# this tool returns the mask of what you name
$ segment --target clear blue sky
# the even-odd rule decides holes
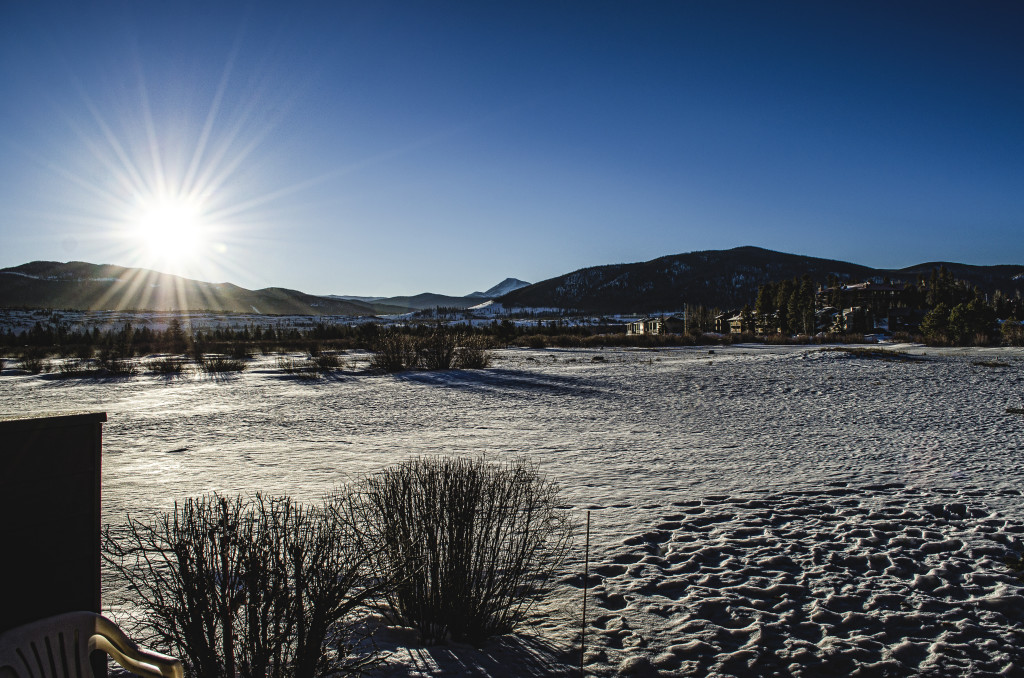
[[[727,2],[379,2],[271,3],[155,1],[54,3],[7,0],[0,4],[0,268],[38,259],[138,265],[249,287],[282,286],[320,294],[469,293],[511,276],[534,282],[585,266],[645,260],[668,254],[749,244],[889,268],[942,259],[980,264],[1024,263],[1024,8],[1019,2]],[[143,221],[158,230],[145,239],[137,231]]]

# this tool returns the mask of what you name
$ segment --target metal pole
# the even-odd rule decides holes
[[[587,598],[589,567],[590,518],[590,512],[588,509],[586,520],[585,554],[583,584],[583,599],[582,612],[581,635],[580,668],[580,678],[584,677],[586,618]]]

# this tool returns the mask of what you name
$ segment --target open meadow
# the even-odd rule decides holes
[[[103,522],[112,525],[205,492],[268,492],[310,501],[369,472],[417,455],[463,454],[495,459],[525,456],[562,487],[568,509],[579,521],[592,512],[586,665],[589,674],[684,675],[1020,675],[1024,670],[1024,591],[1020,557],[1024,549],[1024,349],[940,349],[887,345],[887,356],[801,346],[739,345],[648,350],[498,350],[488,370],[379,374],[369,371],[367,354],[346,354],[344,369],[316,381],[283,373],[275,356],[256,356],[244,372],[99,379],[19,374],[8,365],[0,379],[0,396],[7,414],[104,410]],[[379,645],[394,652],[382,675],[577,675],[583,539],[580,534],[572,566],[555,595],[537,610],[537,625],[524,634],[477,650],[460,646],[410,649],[397,629],[380,634]]]

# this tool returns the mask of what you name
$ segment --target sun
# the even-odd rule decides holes
[[[201,257],[205,249],[207,225],[200,205],[186,198],[176,197],[161,197],[142,202],[134,222],[134,236],[141,248],[151,259],[170,264],[184,264],[195,261]]]

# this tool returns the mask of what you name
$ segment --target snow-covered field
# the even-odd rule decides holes
[[[853,675],[1024,675],[1024,581],[1004,560],[1024,550],[1024,415],[1011,411],[1024,408],[1024,353],[1019,349],[934,349],[902,346],[914,359],[888,362],[812,347],[737,346],[716,348],[497,351],[494,366],[485,371],[380,375],[365,372],[365,357],[330,381],[305,382],[280,374],[273,357],[260,358],[241,376],[138,377],[102,382],[4,373],[0,380],[0,399],[7,414],[76,410],[105,411],[103,521],[120,522],[125,514],[171,508],[175,500],[209,491],[263,490],[313,500],[346,481],[412,455],[442,453],[527,456],[560,483],[579,520],[590,510],[592,526],[587,672],[598,675]],[[404,648],[401,633],[383,634],[381,645],[395,651],[387,675],[577,675],[581,576],[566,576],[532,633],[478,650],[462,647]]]

